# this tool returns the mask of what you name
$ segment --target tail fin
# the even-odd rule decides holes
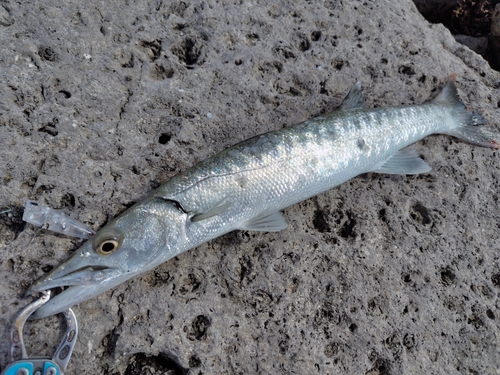
[[[480,114],[468,112],[459,97],[455,84],[458,74],[454,72],[443,89],[433,101],[434,103],[453,108],[453,114],[457,122],[458,126],[446,132],[445,133],[470,143],[484,147],[500,149],[500,133],[489,130],[481,126],[485,124],[485,120]]]

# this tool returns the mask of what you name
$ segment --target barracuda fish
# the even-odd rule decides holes
[[[354,85],[336,112],[306,121],[295,126],[259,135],[236,145],[200,163],[183,173],[177,175],[109,223],[84,244],[68,259],[32,286],[29,293],[57,287],[70,286],[36,311],[35,318],[40,318],[60,312],[100,294],[133,277],[148,271],[179,254],[234,230],[246,230],[270,232],[284,230],[287,226],[280,210],[330,189],[362,173],[371,172],[397,174],[417,174],[432,170],[418,155],[411,144],[431,134],[447,134],[483,147],[500,148],[500,135],[481,126],[485,120],[478,114],[468,112],[460,100],[454,83],[458,75],[454,74],[437,97],[428,104],[377,109],[365,108],[359,82]]]

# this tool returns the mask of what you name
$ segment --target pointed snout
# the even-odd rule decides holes
[[[31,286],[26,293],[28,295],[44,290],[46,290],[57,287],[76,285],[80,284],[82,280],[82,274],[85,270],[90,271],[97,269],[101,270],[106,267],[99,266],[97,260],[90,252],[85,252],[85,245],[81,248],[78,251],[48,274],[42,277]],[[86,276],[90,277],[90,273]]]
[[[59,287],[68,287],[63,291],[54,297],[36,311],[32,316],[33,320],[42,318],[65,311],[74,305],[81,303],[110,289],[133,276],[132,272],[125,272],[117,267],[110,265],[102,265],[98,258],[90,252],[85,251],[85,245],[59,266],[36,282],[31,286],[27,292],[28,295],[41,291]]]

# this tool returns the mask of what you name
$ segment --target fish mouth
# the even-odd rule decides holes
[[[87,265],[73,269],[66,268],[66,264],[63,264],[41,279],[31,286],[26,294],[28,295],[45,290],[61,287],[68,287],[51,299],[37,310],[31,317],[33,319],[39,319],[65,311],[74,305],[83,302],[108,290],[128,279],[132,277],[133,273],[124,273],[120,269],[97,265]]]
[[[41,279],[30,288],[28,292],[30,294],[34,292],[59,287],[79,285],[87,285],[105,282],[116,275],[116,270],[105,266],[85,266],[57,277],[49,275],[46,277]]]

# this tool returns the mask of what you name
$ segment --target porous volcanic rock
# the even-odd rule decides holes
[[[456,42],[444,26],[428,24],[410,0],[253,1],[115,1],[4,1],[0,2],[0,275],[0,367],[8,362],[8,325],[15,313],[30,300],[23,298],[26,289],[79,246],[78,240],[42,231],[36,235],[22,224],[22,208],[28,198],[60,210],[97,229],[172,176],[223,149],[254,135],[294,124],[335,109],[354,82],[361,81],[368,107],[423,103],[436,95],[452,72],[458,72],[459,94],[470,109],[480,112],[498,131],[500,114],[500,77],[480,56]],[[81,330],[67,373],[120,375],[149,374],[496,374],[500,366],[500,316],[499,219],[500,158],[497,151],[472,146],[447,136],[431,136],[417,143],[417,150],[434,169],[428,174],[409,176],[368,174],[354,179],[337,188],[285,210],[288,229],[278,233],[233,232],[190,251],[106,293],[74,307]],[[30,323],[25,332],[30,355],[52,355],[61,336],[60,318],[53,317]]]

